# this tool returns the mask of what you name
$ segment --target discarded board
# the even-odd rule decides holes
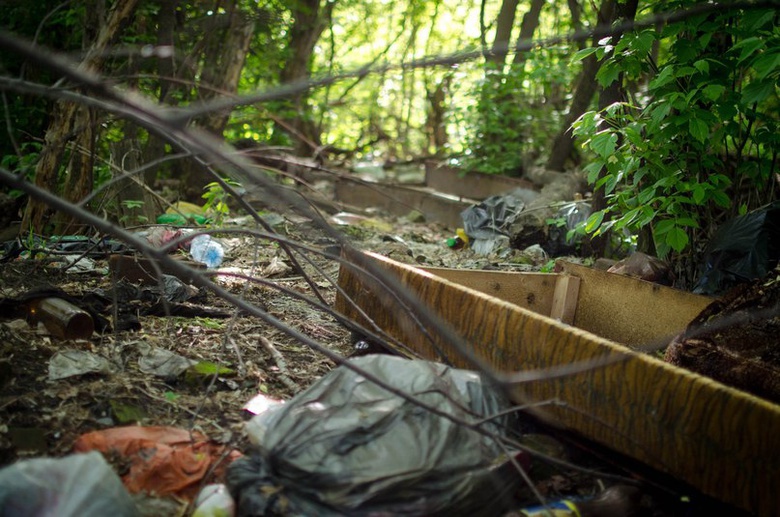
[[[423,214],[428,221],[441,223],[452,229],[462,226],[460,213],[473,204],[454,197],[445,195],[423,187],[415,187],[381,183],[362,182],[344,179],[336,181],[335,190],[335,199],[339,202],[358,208],[376,208],[382,212],[396,216],[404,216],[415,210]]]
[[[598,363],[560,376],[513,384],[510,391],[516,402],[556,400],[564,404],[544,406],[543,417],[687,483],[706,494],[760,515],[777,514],[777,480],[780,474],[780,406],[667,363],[589,331],[566,324],[531,310],[552,311],[557,275],[549,275],[549,303],[536,297],[532,302],[513,292],[505,278],[496,284],[495,272],[453,273],[451,269],[426,271],[373,255],[369,255],[465,339],[476,355],[500,371],[526,371]],[[420,329],[414,318],[370,278],[342,266],[338,284],[358,308],[338,297],[335,309],[357,321],[364,322],[360,309],[380,328],[426,359],[445,359],[456,367],[471,368],[455,347],[432,328]],[[608,314],[612,322],[624,314],[648,314],[648,319],[676,318],[681,312],[695,310],[695,304],[687,306],[661,288],[642,289],[640,280],[615,275],[609,295],[625,307],[625,312]],[[588,325],[586,320],[611,309],[605,306],[597,310],[586,306],[588,296],[603,297],[597,279],[574,268],[565,273],[580,278],[574,317],[574,325]],[[525,299],[526,308],[484,293],[493,290],[510,299]],[[528,287],[543,280],[517,272],[519,284]],[[482,288],[482,292],[444,278],[445,274]],[[642,326],[637,319],[629,319],[626,326]],[[658,333],[658,326],[644,331],[646,336]],[[663,335],[675,329],[676,325],[664,329]]]
[[[504,194],[518,188],[535,189],[534,185],[526,180],[471,172],[465,173],[446,166],[438,166],[430,161],[426,166],[425,184],[397,184],[366,182],[348,178],[339,179],[335,185],[335,199],[339,202],[359,209],[374,208],[395,216],[404,216],[415,210],[421,212],[428,221],[441,223],[452,229],[462,226],[461,212],[473,205],[493,195]]]
[[[531,190],[537,190],[534,184],[524,179],[474,172],[465,172],[445,165],[441,165],[429,160],[425,165],[425,186],[437,191],[462,198],[481,201],[491,196],[505,194],[515,189],[520,188]]]

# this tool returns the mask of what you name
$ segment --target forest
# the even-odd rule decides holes
[[[45,488],[64,496],[91,494],[74,514],[191,515],[208,489],[227,497],[227,515],[511,515],[539,504],[543,515],[560,499],[573,515],[769,515],[777,513],[775,487],[780,471],[780,352],[778,346],[780,227],[780,3],[773,1],[593,0],[0,0],[0,515],[12,499],[27,516]],[[461,223],[448,225],[400,202],[402,216],[386,211],[387,193],[364,211],[333,198],[340,185],[374,196],[406,174],[441,169],[456,173],[448,183],[462,185],[472,176],[518,186],[519,197],[490,195],[496,209],[473,234],[466,214],[486,206],[485,196],[449,194]],[[60,486],[14,488],[14,468],[51,456],[63,470]],[[192,464],[145,482],[135,476],[153,461],[146,452],[176,449]],[[663,278],[633,278],[614,269],[639,256],[664,267]],[[135,455],[105,444],[128,433],[145,443]],[[526,225],[515,235],[498,223],[508,212]],[[77,455],[105,445],[104,456]]]
[[[4,1],[3,99],[5,124],[0,146],[3,168],[77,202],[123,171],[144,171],[134,175],[151,186],[159,179],[181,179],[181,198],[198,201],[203,186],[214,181],[208,172],[146,126],[86,100],[97,93],[67,80],[31,54],[52,52],[124,93],[140,96],[148,108],[211,134],[238,148],[284,149],[292,155],[348,168],[361,160],[388,165],[433,159],[466,170],[520,177],[531,167],[584,174],[593,193],[594,214],[578,231],[598,236],[628,230],[648,253],[691,261],[721,221],[766,205],[777,197],[779,39],[776,6],[771,3],[702,4],[694,1],[518,1],[487,2],[300,0],[284,2],[225,0],[191,3],[176,1],[18,2]],[[126,191],[108,201],[92,198],[89,206],[105,208],[115,217],[152,216],[154,200]],[[25,207],[21,232],[62,233],[71,220],[50,217],[46,208],[33,201]]]

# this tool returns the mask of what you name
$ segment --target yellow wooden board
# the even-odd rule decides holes
[[[602,365],[564,376],[512,385],[512,395],[517,403],[555,399],[562,405],[545,407],[544,416],[593,440],[669,474],[714,497],[761,515],[777,515],[777,485],[780,474],[780,407],[776,405],[638,352],[605,338],[412,267],[374,256],[383,266],[472,345],[474,353],[500,371],[534,371],[600,361]],[[470,367],[454,347],[432,328],[420,329],[414,317],[370,278],[348,267],[341,268],[339,283],[343,290],[379,327],[428,359],[438,359],[444,354],[455,367]],[[364,321],[357,309],[340,296],[335,308],[355,321]],[[646,307],[648,312],[674,311],[675,307]],[[624,293],[614,292],[610,295],[619,299]]]

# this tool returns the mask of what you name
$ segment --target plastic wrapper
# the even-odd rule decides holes
[[[737,285],[758,278],[762,278],[777,265],[780,258],[780,202],[776,202],[762,209],[731,219],[720,226],[711,239],[705,250],[703,263],[700,268],[700,276],[694,288],[695,293],[710,295],[720,294]]]
[[[401,397],[394,395],[342,365],[283,405],[276,406],[250,420],[250,440],[259,446],[254,454],[236,461],[228,470],[228,485],[238,504],[238,516],[271,515],[343,515],[366,516],[397,515],[498,515],[511,507],[510,495],[518,485],[520,477],[496,440],[429,411]],[[475,422],[509,407],[509,403],[498,391],[487,388],[477,373],[420,360],[409,360],[386,355],[370,355],[351,360],[353,364],[419,400],[459,419]],[[485,429],[503,436],[515,421],[513,417],[505,416],[483,425]]]
[[[0,515],[7,517],[55,516],[60,517],[130,517],[139,515],[133,502],[118,476],[99,453],[92,452],[87,454],[76,454],[62,458],[43,458],[21,461],[0,470]]]
[[[508,239],[508,229],[526,205],[522,199],[509,193],[501,196],[490,196],[480,203],[468,208],[461,212],[461,216],[465,232],[469,238],[472,247],[478,253],[486,254],[490,252],[498,240]]]

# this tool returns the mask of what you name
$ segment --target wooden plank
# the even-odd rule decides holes
[[[439,165],[435,162],[427,161],[426,166],[426,186],[440,192],[479,202],[491,196],[504,194],[518,188],[536,190],[535,185],[527,180],[496,175],[492,175],[475,172],[464,172],[445,165]]]
[[[559,275],[555,287],[550,315],[552,318],[567,324],[574,324],[578,301],[580,282],[580,278],[567,274]]]
[[[361,208],[376,208],[385,213],[397,216],[403,216],[408,214],[413,210],[417,210],[424,214],[427,221],[441,223],[452,229],[463,226],[460,213],[472,204],[457,199],[444,196],[428,190],[397,185],[374,183],[364,183],[341,179],[335,183],[335,197],[337,201]]]
[[[562,376],[515,384],[511,388],[512,397],[518,403],[555,399],[563,405],[545,407],[540,417],[554,419],[561,425],[671,475],[716,498],[758,514],[777,514],[776,493],[780,470],[780,406],[671,365],[645,354],[634,352],[617,343],[455,283],[425,271],[372,255],[372,257],[471,345],[475,353],[499,371],[535,371],[602,360],[599,366]],[[342,266],[339,282],[342,289],[378,326],[430,360],[444,357],[456,367],[470,367],[451,342],[431,328],[420,329],[413,315],[366,274]],[[362,322],[361,314],[340,296],[335,307],[349,318]],[[657,314],[677,311],[675,306],[644,308]],[[622,360],[605,361],[606,357]]]
[[[580,278],[579,302],[573,325],[605,338],[624,344],[635,346],[643,346],[661,343],[668,343],[673,336],[679,334],[712,300],[707,297],[701,296],[622,275],[610,273],[563,261],[559,261],[562,272]]]
[[[522,307],[544,315],[550,315],[553,307],[553,295],[558,275],[542,273],[525,273],[521,274],[502,271],[480,271],[429,267],[421,268],[440,277]]]

